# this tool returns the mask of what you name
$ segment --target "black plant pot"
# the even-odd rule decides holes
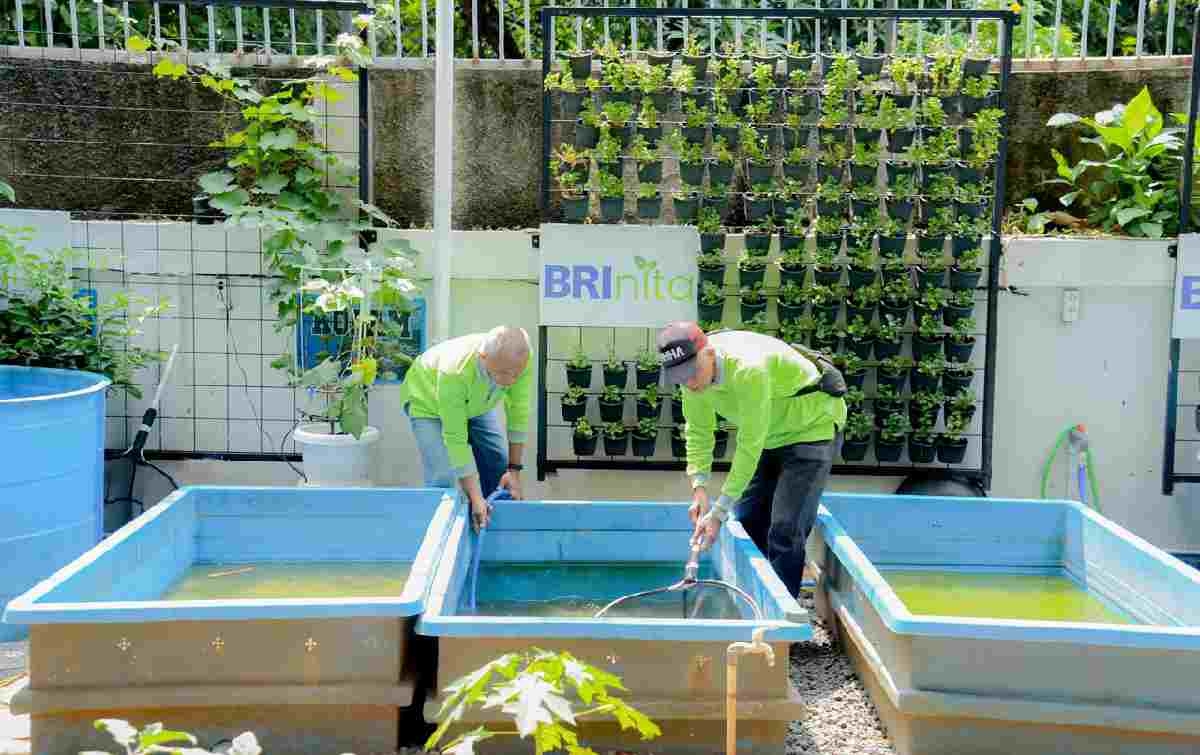
[[[803,249],[805,237],[781,232],[780,235],[780,248],[781,252],[786,252],[801,249]]]
[[[911,277],[909,268],[905,266],[897,268],[888,266],[886,267],[881,267],[881,274],[882,280],[885,285],[898,280],[910,281]],[[898,308],[903,306],[907,312],[908,303],[902,304],[898,303],[894,306]]]
[[[898,109],[910,109],[916,98],[916,93],[910,93],[906,94],[902,93],[893,93],[887,95],[886,98],[892,100]]]
[[[686,198],[674,197],[672,201],[675,217],[677,223],[687,223],[695,220],[699,207],[699,200],[698,196],[693,194]]]
[[[646,457],[653,456],[656,448],[657,434],[649,438],[643,438],[636,435],[632,435],[632,455],[640,457]]]
[[[846,302],[846,322],[853,322],[857,317],[861,317],[864,321],[869,322],[873,319],[875,311],[875,306],[863,308],[853,305],[848,299]]]
[[[576,121],[575,144],[576,148],[584,148],[589,149],[595,147],[598,141],[598,131],[596,127],[583,124],[582,121]]]
[[[990,106],[994,99],[994,94],[989,94],[983,97],[975,97],[963,95],[960,100],[960,112],[965,116],[975,115],[985,108]]]
[[[948,210],[953,212],[954,204],[953,200],[945,199],[935,199],[925,198],[921,200],[921,214],[924,220],[928,221],[943,210]]]
[[[726,271],[724,265],[718,269],[708,268],[699,268],[699,281],[701,288],[705,282],[713,283],[718,286],[722,286],[724,282]]]
[[[561,409],[563,421],[567,423],[573,423],[577,420],[586,415],[587,407],[587,400],[586,396],[581,403],[571,405],[564,402],[561,403]]]
[[[910,148],[916,136],[916,129],[908,128],[904,129],[896,129],[887,132],[888,147],[890,152],[896,154],[904,152]]]
[[[579,197],[563,197],[561,201],[562,214],[565,222],[572,223],[577,223],[582,221],[587,218],[589,211],[589,199],[587,195]]]
[[[681,424],[685,422],[685,418],[683,410],[683,403],[681,399],[673,398],[671,400],[671,417],[673,422],[677,424]]]
[[[877,461],[885,463],[894,463],[899,461],[904,449],[904,445],[903,441],[889,441],[884,439],[881,435],[877,433],[875,441],[875,456]]]
[[[828,354],[835,353],[839,350],[841,338],[835,336],[824,339],[821,339],[814,336],[812,340],[812,347],[819,351]]]
[[[581,93],[559,92],[559,99],[562,115],[567,118],[575,118],[579,112],[584,94]]]
[[[590,77],[592,72],[592,54],[588,52],[580,53],[569,53],[565,56],[568,58],[571,74],[574,79],[586,79]]]
[[[671,436],[671,448],[672,456],[676,458],[685,458],[687,454],[686,439],[673,432]]]
[[[908,318],[909,306],[907,303],[903,305],[892,304],[885,301],[881,301],[879,306],[881,315],[894,317],[901,325],[905,324]]]
[[[843,461],[852,462],[862,461],[870,447],[870,437],[863,439],[858,439],[844,438],[842,443],[841,454]]]
[[[609,131],[610,135],[620,144],[622,148],[628,148],[632,140],[634,132],[634,127],[630,124],[626,124],[621,126],[612,126]]]
[[[774,177],[774,163],[769,161],[765,163],[756,163],[752,161],[747,161],[746,168],[749,181],[751,186],[770,182]]]
[[[941,375],[928,375],[923,373],[918,369],[914,368],[911,373],[910,380],[913,392],[932,392],[937,390],[940,382]]]
[[[777,308],[778,318],[781,324],[786,323],[797,322],[803,317],[805,309],[805,304],[789,305],[780,300],[777,304]]]
[[[857,199],[852,199],[851,204],[854,217],[859,218],[866,216],[878,211],[879,203],[878,199],[863,200]]]
[[[739,287],[753,287],[754,285],[763,283],[765,275],[765,267],[761,268],[748,270],[739,268],[738,271]]]
[[[960,343],[950,338],[945,339],[944,344],[944,351],[946,359],[951,362],[958,363],[965,363],[969,362],[976,341],[973,336],[968,341]]]
[[[652,146],[656,144],[662,139],[663,133],[663,126],[657,126],[649,127],[643,126],[638,126],[637,132],[648,144]]]
[[[628,447],[629,435],[627,431],[625,434],[617,438],[611,438],[606,435],[604,438],[604,446],[605,454],[609,456],[622,456],[626,454]]]
[[[600,203],[601,215],[602,219],[609,222],[613,222],[621,220],[624,214],[624,197],[619,198],[601,198]]]
[[[822,162],[817,162],[817,178],[819,182],[824,183],[830,180],[840,182],[843,180],[845,172],[842,164]]]
[[[902,370],[897,373],[891,374],[881,369],[877,370],[876,381],[877,387],[887,386],[892,388],[898,393],[903,390],[908,378],[908,374],[909,370]]]
[[[946,417],[956,416],[962,419],[964,423],[969,424],[975,415],[977,408],[974,404],[966,409],[956,408],[952,402],[948,401],[942,406]]]
[[[701,236],[701,249],[702,253],[709,253],[719,251],[723,251],[725,240],[725,233],[703,233]]]
[[[600,399],[599,404],[600,415],[603,422],[618,422],[622,421],[624,413],[624,402],[608,403]]]
[[[637,198],[637,214],[640,219],[656,219],[660,216],[662,201],[661,197],[656,197],[652,198]]]
[[[918,251],[924,253],[935,253],[944,251],[945,241],[945,236],[930,236],[922,235],[918,237]]]
[[[980,236],[951,236],[951,251],[953,258],[957,259],[965,252],[972,249],[982,249],[982,240]]]
[[[604,386],[610,386],[624,389],[628,382],[628,368],[627,366],[617,370],[611,370],[606,367],[603,370]]]
[[[910,220],[914,210],[914,204],[912,199],[890,199],[885,202],[887,216],[902,223],[906,223]]]
[[[760,220],[771,214],[772,210],[772,199],[769,197],[762,197],[747,195],[745,198],[745,208],[747,219],[753,221]]]
[[[710,305],[698,302],[698,317],[702,320],[718,321],[722,319],[724,308],[724,302]]]
[[[593,369],[590,365],[585,368],[566,367],[567,381],[569,387],[576,387],[586,389],[591,387],[593,373]]]
[[[972,316],[974,309],[974,305],[967,307],[962,307],[947,305],[943,311],[943,322],[948,326],[954,326],[959,320]]]
[[[832,67],[835,60],[835,55],[831,53],[819,53],[818,57],[819,65],[819,69],[822,76],[828,74]]]
[[[972,271],[963,271],[953,266],[950,270],[950,288],[953,290],[974,290],[977,286],[981,278],[982,271],[978,270]]]
[[[894,184],[902,177],[912,177],[915,172],[915,168],[911,163],[890,161],[885,163],[885,170],[887,181],[889,186]]]
[[[714,441],[714,447],[713,454],[714,458],[721,458],[725,456],[728,446],[729,433],[725,430],[719,430],[715,432]]]
[[[832,302],[832,303],[820,305],[814,304],[811,305],[811,310],[814,320],[831,324],[836,322],[841,308],[841,302]]]
[[[847,372],[843,372],[843,378],[848,388],[855,388],[862,390],[865,382],[867,371],[864,367],[857,372],[853,373]]]
[[[922,165],[920,183],[923,188],[929,188],[936,177],[943,176],[951,176],[954,171],[954,164],[931,164],[927,163]]]
[[[891,358],[899,355],[902,345],[899,341],[894,342],[877,340],[874,345],[874,354],[876,359],[881,360]]]
[[[850,289],[855,290],[869,286],[875,282],[878,272],[874,269],[857,269],[851,266],[847,271],[848,281]]]
[[[914,321],[919,323],[925,315],[932,316],[935,320],[939,320],[942,315],[942,307],[926,307],[919,301],[913,301],[913,307]]]
[[[867,127],[855,127],[853,130],[854,137],[856,144],[865,144],[878,145],[882,132],[880,129]]]
[[[704,171],[704,162],[697,163],[680,163],[679,168],[680,178],[683,183],[694,186],[698,186],[703,183]],[[656,182],[661,181],[661,172],[658,179],[641,179],[644,180],[652,180]],[[661,171],[661,163],[659,163],[660,167]]]
[[[966,78],[979,77],[984,76],[988,71],[992,62],[990,58],[972,58],[968,57],[963,59],[962,68],[963,76]]]
[[[782,138],[781,142],[785,151],[790,151],[798,147],[806,146],[807,143],[808,131],[784,126],[781,130]]]
[[[789,55],[786,56],[786,72],[789,76],[798,71],[811,71],[813,65],[814,55]]]
[[[740,140],[740,128],[736,127],[727,127],[713,126],[713,132],[714,138],[719,137],[723,137],[731,150],[738,147]]]
[[[972,201],[964,202],[955,202],[956,213],[960,216],[964,216],[974,219],[982,216],[990,209],[991,205],[990,199],[985,198]]]
[[[662,180],[662,161],[658,160],[642,164],[639,164],[637,169],[638,181],[645,183],[660,183]]]
[[[862,76],[876,76],[881,74],[885,60],[885,56],[875,56],[855,54],[855,58],[859,71]]]
[[[780,129],[775,126],[755,126],[754,128],[760,139],[765,137],[766,142],[769,149],[773,150],[778,147],[781,142]]]
[[[939,462],[947,464],[957,464],[963,461],[967,447],[967,438],[960,438],[953,440],[946,438],[939,438],[937,446],[937,458]]]
[[[804,266],[800,266],[793,268],[785,268],[781,265],[779,269],[780,281],[781,286],[785,285],[789,282],[794,282],[798,285],[803,285],[808,269]]]
[[[878,164],[873,164],[863,165],[855,163],[850,163],[850,169],[852,181],[856,186],[867,186],[874,187],[878,171]]]
[[[645,370],[641,368],[635,368],[635,383],[638,390],[644,389],[652,385],[658,385],[661,371],[659,367],[651,370]]]
[[[912,338],[912,348],[914,358],[918,360],[928,355],[941,353],[944,339],[940,337],[932,339],[927,339],[919,335],[914,334]]]
[[[783,167],[783,173],[786,178],[804,183],[808,183],[811,179],[812,171],[812,166],[809,162],[791,163],[784,162]]]
[[[822,217],[837,218],[844,218],[846,214],[846,202],[843,200],[833,200],[817,199],[816,203],[818,216]]]
[[[662,403],[651,404],[640,399],[636,401],[636,415],[638,420],[647,419],[658,419],[661,411]]]
[[[908,440],[908,452],[909,460],[913,463],[930,463],[934,461],[936,452],[934,443],[923,443],[911,437]]]
[[[702,145],[705,143],[707,135],[707,126],[683,126],[681,129],[684,140],[691,144]]]
[[[692,67],[697,81],[703,81],[706,77],[709,60],[708,56],[695,56],[685,55],[683,58],[683,64]]]
[[[813,271],[814,280],[817,284],[826,286],[835,285],[840,282],[842,275],[842,267],[837,264],[830,268],[824,268],[820,266],[814,266]]]
[[[758,314],[765,311],[767,302],[764,300],[755,304],[748,304],[743,301],[740,304],[740,312],[743,324],[749,322]]]
[[[919,266],[916,270],[917,274],[917,282],[918,288],[922,290],[941,287],[943,283],[945,274],[944,270],[942,271],[929,271]]]
[[[943,384],[946,395],[954,395],[970,387],[974,377],[973,372],[961,373],[952,371],[948,371],[943,374]]]
[[[963,163],[956,166],[956,176],[961,184],[982,183],[989,178],[989,172],[985,169],[979,169]],[[966,152],[969,151],[969,146],[962,151]],[[962,134],[967,134],[970,132],[963,130]]]
[[[577,435],[573,435],[573,439],[574,453],[578,456],[590,456],[594,454],[596,450],[598,439],[598,435],[593,435],[588,438],[584,438]]]
[[[773,234],[771,233],[747,232],[744,237],[744,243],[746,251],[752,256],[766,256],[769,251]]]
[[[853,338],[847,338],[845,341],[846,347],[854,354],[862,359],[870,359],[873,345],[875,339],[869,338],[861,340],[857,340]]]
[[[710,181],[713,186],[728,186],[733,179],[734,167],[733,163],[722,163],[715,161],[710,161],[708,164],[708,173]]]
[[[822,146],[828,142],[847,144],[850,131],[849,127],[843,126],[838,126],[834,127],[818,127],[818,143]]]
[[[908,239],[907,235],[893,236],[886,236],[880,235],[878,238],[880,255],[887,257],[898,257],[904,254]]]

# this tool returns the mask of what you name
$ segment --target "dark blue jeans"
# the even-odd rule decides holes
[[[499,418],[497,408],[485,414],[468,419],[468,441],[474,456],[482,495],[486,497],[497,488],[508,464],[508,449],[506,433]],[[408,417],[422,460],[424,475],[424,484],[428,487],[455,488],[457,484],[442,435],[442,423],[440,419]]]
[[[799,594],[805,560],[805,544],[814,525],[820,499],[842,440],[840,434],[832,440],[807,443],[798,443],[774,449],[764,449],[754,476],[736,506],[736,517],[760,550],[768,559],[790,594],[796,598]]]

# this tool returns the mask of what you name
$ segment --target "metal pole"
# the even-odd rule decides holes
[[[542,177],[541,206],[543,219],[548,219],[551,205],[550,200],[551,194],[549,160],[551,149],[551,109],[552,105],[550,92],[543,87],[542,120],[542,152],[543,156],[541,168]],[[553,22],[553,18],[546,9],[540,10],[543,39],[548,41]],[[542,80],[550,73],[552,59],[549,45],[543,43],[542,58]]]
[[[438,343],[450,338],[450,277],[452,268],[453,246],[451,224],[453,185],[453,169],[454,41],[452,0],[438,0],[436,7],[435,30],[435,161],[434,184],[434,293],[433,343]]]
[[[546,374],[548,346],[547,327],[539,324],[538,333],[538,383],[537,394],[538,410],[536,458],[537,462],[537,481],[544,481],[546,476],[547,444],[547,423]],[[543,13],[543,24],[547,18]]]

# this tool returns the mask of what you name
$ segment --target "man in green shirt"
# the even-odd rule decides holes
[[[499,486],[508,489],[514,499],[522,498],[520,479],[521,462],[529,418],[533,384],[529,336],[523,329],[500,326],[491,331],[454,338],[428,349],[412,363],[401,387],[402,406],[410,421],[422,459],[425,486],[449,488],[458,483],[469,501],[475,528],[486,527],[491,512],[485,498]],[[502,430],[496,407],[503,401],[508,433]]]
[[[658,334],[666,384],[683,384],[683,411],[686,422],[687,470],[693,489],[692,519],[696,526],[693,540],[708,549],[728,515],[733,512],[793,596],[800,594],[805,544],[815,520],[819,500],[838,450],[847,412],[843,376],[824,358],[815,362],[782,340],[751,332],[731,331],[706,334],[693,322],[671,323]],[[737,426],[736,448],[731,468],[717,500],[710,504],[708,492],[718,414]]]

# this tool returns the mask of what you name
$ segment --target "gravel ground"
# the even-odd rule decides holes
[[[808,719],[790,725],[785,751],[786,755],[894,755],[894,751],[886,737],[884,728],[865,690],[857,679],[849,659],[831,639],[829,634],[816,615],[811,597],[806,595],[800,600],[813,619],[814,637],[812,642],[793,644],[789,663],[791,679],[808,709]]]

